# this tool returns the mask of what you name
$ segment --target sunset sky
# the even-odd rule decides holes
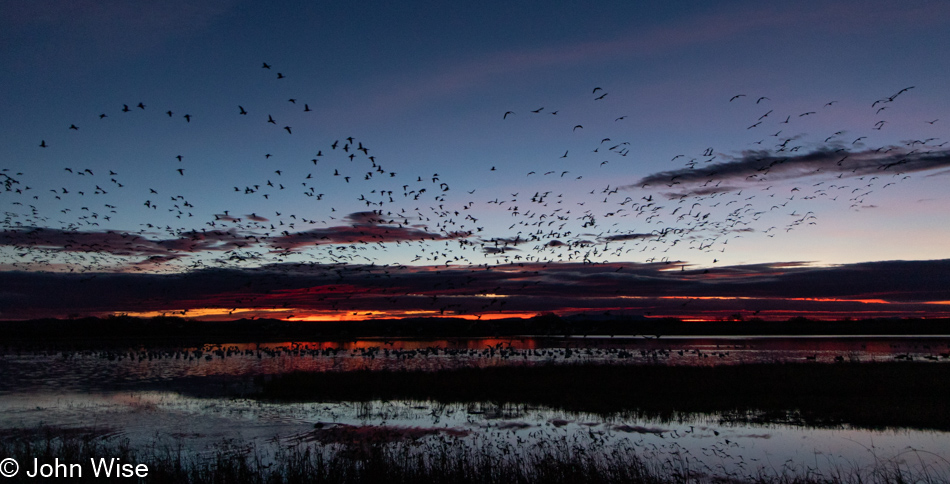
[[[718,319],[735,313],[777,320],[789,317],[950,316],[950,51],[950,3],[945,1],[727,2],[483,2],[458,6],[440,2],[255,2],[240,0],[172,0],[139,6],[122,1],[13,0],[0,3],[0,133],[0,208],[0,319],[117,314],[174,314],[197,318],[354,319],[409,316],[515,317],[555,312]]]

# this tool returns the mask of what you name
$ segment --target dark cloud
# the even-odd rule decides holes
[[[806,153],[784,155],[770,151],[746,151],[739,159],[707,165],[701,169],[685,168],[655,173],[642,178],[634,184],[622,187],[628,189],[646,186],[671,188],[678,194],[704,195],[739,189],[736,182],[788,180],[818,175],[859,176],[869,174],[896,174],[940,169],[950,166],[950,150],[927,151],[892,146],[878,149],[852,152],[844,149],[822,148]]]
[[[270,220],[266,218],[258,215],[255,213],[251,213],[253,214],[248,214],[244,216],[247,220],[258,222],[266,222]]]
[[[472,234],[466,232],[438,233],[430,232],[424,227],[405,226],[393,220],[385,220],[375,212],[355,212],[346,216],[346,220],[353,224],[349,226],[338,226],[293,233],[286,233],[282,236],[270,240],[270,244],[276,249],[283,250],[291,250],[310,245],[391,242],[404,241],[443,240],[467,237]]]
[[[233,231],[185,232],[176,238],[164,239],[149,239],[142,235],[115,231],[73,231],[48,228],[33,228],[29,229],[9,229],[0,231],[0,246],[10,246],[20,249],[59,252],[94,253],[105,253],[118,256],[161,256],[176,257],[175,252],[193,253],[207,251],[230,250],[237,247],[240,241],[238,236]]]
[[[379,219],[373,212],[357,212],[346,217],[353,225],[331,227],[294,233],[284,232],[282,236],[268,238],[251,232],[243,233],[235,229],[225,230],[182,232],[171,238],[149,238],[145,234],[113,231],[78,231],[49,228],[9,229],[0,231],[0,247],[5,246],[27,251],[33,255],[32,260],[42,260],[53,254],[95,253],[123,257],[148,257],[132,265],[153,264],[175,260],[187,255],[211,251],[231,251],[266,243],[275,250],[292,250],[311,245],[365,243],[432,240],[447,240],[467,237],[472,234],[465,232],[454,232],[432,233],[420,227],[408,227]],[[251,215],[252,220],[267,221],[262,217]]]
[[[950,260],[872,262],[831,267],[815,267],[804,263],[760,264],[694,269],[681,262],[638,264],[525,263],[461,268],[322,264],[277,264],[251,269],[204,269],[182,274],[80,274],[7,272],[0,274],[0,317],[7,319],[139,311],[175,311],[213,308],[253,310],[263,314],[282,307],[301,313],[379,312],[385,314],[474,314],[500,312],[522,314],[553,312],[564,314],[608,311],[612,313],[715,317],[741,311],[760,311],[762,315],[812,314],[827,317],[937,315],[950,315],[950,305],[931,303],[950,300]]]
[[[628,234],[617,234],[601,237],[601,240],[606,241],[620,241],[635,240],[655,238],[659,235],[651,233],[650,234],[644,233],[630,233]]]
[[[510,251],[519,251],[521,250],[514,247],[506,246],[501,247],[483,247],[483,253],[488,254],[502,254],[506,253]]]

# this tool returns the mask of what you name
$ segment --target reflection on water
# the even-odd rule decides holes
[[[826,473],[904,460],[908,465],[950,471],[950,465],[941,456],[950,455],[950,433],[921,430],[814,429],[787,424],[755,423],[726,414],[678,415],[662,420],[623,416],[607,417],[519,405],[499,406],[482,402],[452,404],[412,401],[273,403],[216,395],[202,398],[171,391],[164,384],[186,377],[208,387],[215,376],[273,375],[294,371],[343,371],[359,369],[448,369],[468,366],[529,365],[546,363],[595,362],[618,364],[707,365],[772,362],[899,361],[950,362],[950,339],[946,338],[615,338],[434,339],[430,340],[368,340],[345,342],[221,345],[176,349],[137,349],[77,352],[21,352],[8,348],[0,358],[0,432],[49,426],[61,429],[79,429],[108,439],[128,438],[133,445],[160,441],[202,454],[230,441],[295,445],[346,446],[362,440],[452,439],[528,448],[559,439],[579,439],[602,446],[629,446],[645,458],[661,462],[688,462],[692,469],[721,475],[815,471]]]
[[[526,448],[561,439],[580,441],[604,448],[628,445],[649,461],[664,462],[688,459],[691,469],[716,474],[754,475],[761,472],[801,471],[805,467],[826,475],[843,468],[863,468],[900,458],[909,466],[929,465],[933,469],[950,470],[939,455],[950,455],[950,437],[942,432],[907,430],[875,431],[847,429],[813,429],[783,425],[732,424],[720,415],[677,418],[666,421],[602,417],[514,405],[500,407],[485,403],[445,404],[411,401],[270,404],[248,400],[199,399],[166,392],[138,392],[133,394],[119,393],[7,396],[0,400],[0,423],[5,428],[32,428],[47,423],[62,428],[80,428],[108,438],[128,438],[133,445],[157,443],[183,447],[199,453],[209,453],[228,441],[252,446],[275,442],[283,444],[353,445],[363,440],[403,441],[445,438],[466,439],[476,445],[488,438],[496,445]]]

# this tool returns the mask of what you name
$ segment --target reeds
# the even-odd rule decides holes
[[[914,463],[915,451],[889,459],[878,459],[871,467],[842,467],[823,473],[800,464],[786,465],[778,469],[763,467],[741,471],[719,472],[686,458],[658,460],[644,455],[628,442],[606,443],[600,439],[565,435],[527,445],[502,439],[483,437],[472,439],[444,436],[396,441],[367,440],[342,444],[301,443],[275,440],[263,447],[237,441],[225,441],[210,453],[186,453],[180,446],[155,443],[133,450],[127,442],[45,430],[41,432],[6,434],[0,442],[0,454],[26,463],[36,457],[41,462],[79,462],[101,457],[120,457],[124,462],[143,463],[149,467],[147,478],[122,478],[122,482],[173,483],[257,483],[261,484],[348,483],[456,483],[460,484],[599,483],[764,483],[799,484],[822,483],[950,483],[949,466],[940,468]],[[70,482],[96,482],[88,472]],[[5,482],[34,482],[22,474]]]

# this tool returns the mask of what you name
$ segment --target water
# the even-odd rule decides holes
[[[136,349],[78,352],[19,352],[8,349],[0,357],[0,432],[47,427],[84,431],[107,439],[128,439],[134,446],[159,442],[200,454],[213,452],[229,441],[247,445],[349,445],[362,439],[417,440],[444,438],[507,445],[520,450],[560,439],[579,440],[600,448],[629,447],[647,459],[711,474],[749,476],[761,472],[831,473],[895,463],[947,473],[950,466],[942,456],[950,456],[950,432],[910,428],[864,429],[841,425],[826,429],[720,413],[674,415],[661,419],[630,414],[605,416],[525,405],[476,402],[445,404],[423,401],[319,402],[270,402],[241,397],[255,388],[255,377],[298,371],[346,371],[358,369],[399,369],[436,370],[462,367],[587,362],[618,364],[717,365],[763,362],[808,362],[917,360],[937,364],[948,361],[950,339],[941,337],[760,338],[706,337],[649,339],[590,337],[433,340],[368,340],[333,343],[224,344],[198,348]]]

